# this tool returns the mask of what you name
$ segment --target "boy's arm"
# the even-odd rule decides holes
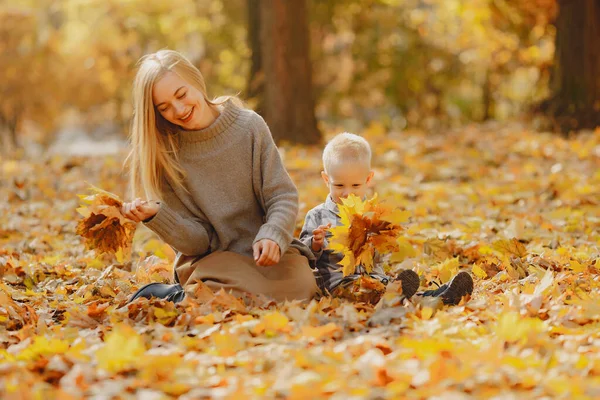
[[[309,247],[317,259],[319,259],[323,253],[323,251],[328,245],[326,237],[324,240],[323,245],[319,251],[314,251],[312,247],[312,242],[313,236],[312,232],[319,227],[322,223],[321,213],[316,210],[310,210],[306,215],[304,224],[302,230],[300,234],[300,239],[303,243]]]

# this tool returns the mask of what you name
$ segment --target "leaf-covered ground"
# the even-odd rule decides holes
[[[172,251],[143,227],[136,232],[132,262],[121,264],[108,257],[96,258],[76,235],[78,194],[85,192],[89,184],[123,195],[122,157],[84,158],[56,156],[38,160],[0,158],[0,395],[3,399],[134,398],[325,398],[600,398],[600,253],[600,131],[582,134],[571,140],[518,127],[470,126],[442,136],[413,132],[387,136],[376,125],[363,132],[375,148],[376,190],[381,198],[403,207],[412,214],[402,234],[413,249],[387,266],[391,274],[408,267],[421,274],[423,289],[461,269],[471,271],[475,279],[474,295],[460,306],[448,307],[416,297],[404,303],[391,288],[376,307],[325,298],[307,303],[272,304],[261,298],[236,299],[225,293],[209,294],[201,303],[189,301],[179,304],[142,300],[126,306],[127,297],[144,282],[170,280]],[[327,192],[320,180],[320,149],[286,148],[282,153],[301,194],[301,215],[324,199]]]

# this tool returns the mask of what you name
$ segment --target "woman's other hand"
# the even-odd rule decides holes
[[[279,261],[281,256],[279,247],[277,243],[271,240],[267,239],[262,239],[254,244],[253,247],[254,259],[257,266],[269,266],[277,264]]]
[[[140,222],[148,219],[156,215],[159,210],[160,206],[158,202],[154,201],[143,201],[139,198],[137,198],[131,202],[127,202],[123,203],[121,210],[122,214],[126,217],[136,222]]]

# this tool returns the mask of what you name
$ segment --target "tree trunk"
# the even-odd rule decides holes
[[[316,125],[312,87],[311,65],[309,47],[308,17],[305,0],[261,0],[260,5],[260,18],[261,58],[265,77],[264,84],[264,116],[277,142],[286,141],[303,144],[317,144],[321,137]]]
[[[492,109],[493,105],[492,104],[493,100],[492,93],[492,85],[490,68],[488,67],[485,80],[483,91],[483,109],[484,113],[482,117],[483,121],[487,121],[492,118],[493,114]]]
[[[251,65],[247,88],[247,97],[258,100],[255,109],[258,113],[263,113],[264,107],[263,103],[264,81],[264,73],[262,63],[260,30],[261,26],[260,19],[260,4],[261,0],[247,0],[248,18],[248,45],[252,52],[251,59]]]
[[[566,133],[575,129],[592,128],[600,125],[600,46],[600,0],[559,0],[559,12],[556,24],[557,29],[555,61],[552,76],[552,86],[553,96],[546,104],[546,111],[554,118],[559,129]]]
[[[0,149],[0,154],[8,154],[17,149],[17,121],[18,121],[16,117],[5,117],[0,114],[0,144],[2,145]]]

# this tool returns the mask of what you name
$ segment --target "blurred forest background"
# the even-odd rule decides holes
[[[474,121],[528,119],[541,129],[566,132],[597,126],[600,106],[600,2],[596,0],[343,0],[328,1],[194,0],[0,0],[0,130],[3,150],[34,144],[44,150],[60,133],[70,129],[99,137],[109,134],[126,136],[132,111],[130,93],[137,60],[144,54],[164,48],[177,49],[190,58],[206,76],[210,96],[237,94],[266,118],[277,140],[299,143],[318,143],[327,125],[354,131],[374,124],[387,131],[398,131],[412,126],[436,133]]]

